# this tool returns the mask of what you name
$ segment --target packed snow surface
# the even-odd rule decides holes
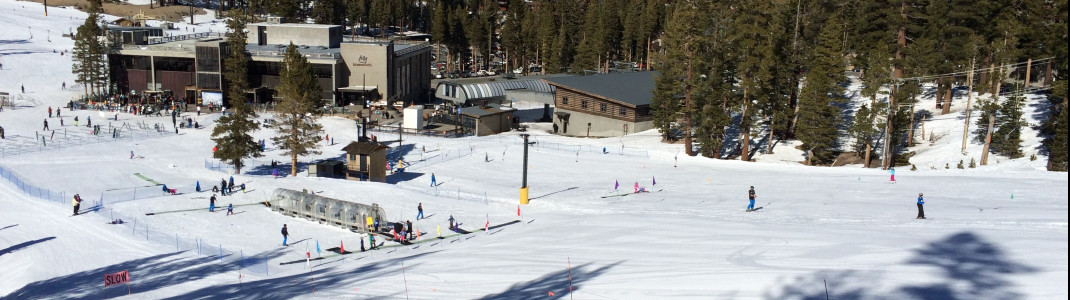
[[[343,156],[341,148],[357,137],[355,121],[331,115],[320,119],[335,144],[323,141],[320,155],[300,158],[298,176],[289,176],[290,159],[272,143],[238,175],[206,167],[212,160],[210,133],[218,114],[181,113],[209,128],[180,130],[176,135],[168,117],[154,117],[108,112],[63,109],[64,127],[57,117],[47,118],[47,107],[61,107],[82,92],[70,71],[70,56],[52,52],[72,49],[73,42],[59,34],[81,24],[84,12],[53,7],[45,18],[39,3],[0,0],[0,91],[11,93],[18,105],[0,111],[0,124],[6,131],[0,164],[9,179],[0,180],[0,297],[7,299],[285,299],[289,298],[390,299],[823,299],[826,293],[833,299],[1067,299],[1067,173],[1042,172],[1046,157],[1028,160],[1040,143],[1035,131],[1025,131],[1024,159],[991,158],[990,166],[955,169],[959,159],[979,158],[980,145],[971,143],[964,155],[959,149],[964,106],[957,97],[954,114],[934,117],[926,126],[942,137],[914,148],[917,171],[900,168],[892,185],[887,172],[853,165],[832,168],[803,166],[801,153],[791,142],[778,145],[774,154],[758,154],[756,163],[684,156],[680,144],[663,144],[653,130],[618,138],[586,139],[550,135],[533,123],[527,166],[531,203],[518,206],[523,167],[523,139],[515,132],[485,137],[443,138],[405,134],[399,147],[396,132],[371,131],[380,141],[393,140],[390,155],[403,154],[407,170],[389,176],[387,184],[307,177],[306,163]],[[422,234],[413,245],[400,245],[377,235],[381,250],[359,252],[368,236],[311,220],[282,215],[260,204],[277,188],[307,190],[326,197],[382,206],[391,222],[411,220]],[[94,123],[141,133],[117,139],[91,135],[86,126],[74,127],[72,117],[92,118]],[[247,191],[219,197],[215,213],[207,209],[212,186],[231,177]],[[71,217],[71,194],[85,198],[83,208],[102,203],[97,211]],[[130,284],[104,287],[104,275],[129,270]],[[748,187],[756,187],[758,212],[746,212]],[[915,219],[917,194],[924,193],[926,220]],[[452,215],[469,234],[455,235],[446,227]],[[282,246],[281,225],[288,224],[290,247]],[[281,178],[271,176],[270,161],[280,161]],[[1037,123],[1039,105],[1031,105],[1026,116]],[[269,139],[273,131],[256,131],[256,139]],[[177,195],[165,194],[157,182],[177,190]],[[225,215],[226,204],[235,204],[235,215]],[[26,192],[27,185],[55,193]],[[421,202],[427,218],[415,220]],[[162,134],[150,129],[155,123],[166,127]],[[46,118],[56,134],[42,129]],[[348,254],[338,255],[334,249],[344,245]],[[107,224],[120,217],[126,224]],[[632,193],[637,186],[650,192]]]

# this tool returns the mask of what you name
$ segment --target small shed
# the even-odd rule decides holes
[[[346,180],[386,182],[386,152],[390,147],[377,142],[363,141],[365,142],[352,142],[341,149],[346,152],[347,166],[345,172]]]
[[[513,124],[516,120],[514,116],[514,109],[492,104],[487,104],[482,106],[465,107],[460,109],[460,113],[462,116],[462,123],[466,130],[472,132],[477,136],[483,136],[496,134],[510,131]]]
[[[325,160],[309,165],[308,174],[309,177],[321,177],[340,178],[345,176],[345,162],[334,160]]]

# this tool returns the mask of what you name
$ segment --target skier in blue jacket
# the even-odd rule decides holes
[[[923,208],[924,202],[923,194],[919,193],[917,200],[917,202],[918,214],[917,219],[926,219]]]

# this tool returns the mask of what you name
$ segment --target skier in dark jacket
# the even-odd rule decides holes
[[[423,208],[422,207],[422,203],[419,203],[418,208],[418,212],[417,219],[419,220],[423,218],[424,218]]]
[[[923,194],[919,193],[917,200],[918,216],[915,218],[920,219],[926,219],[924,212],[923,206],[924,204]]]
[[[281,234],[283,235],[284,241],[283,239],[283,244],[284,246],[288,246],[287,243],[288,233],[287,226],[285,223],[282,229],[281,230]]]
[[[214,212],[215,205],[216,199],[216,195],[213,194],[210,198],[210,203],[209,210],[210,212]]]
[[[747,208],[748,213],[749,212],[754,210],[756,195],[756,193],[753,186],[750,186],[749,193],[748,191],[749,204]]]

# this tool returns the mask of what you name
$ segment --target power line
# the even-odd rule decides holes
[[[963,71],[941,74],[920,76],[905,78],[899,78],[898,81],[910,81],[914,80],[919,81],[926,81],[943,78],[963,76],[967,75],[970,73],[986,73],[993,69],[992,67],[986,67]],[[1032,65],[1036,66],[1053,63],[1054,57],[1049,57],[1047,58],[1038,59],[1032,61]],[[1005,64],[995,67],[995,69],[1001,69],[1013,67],[1015,68],[1027,65],[1029,62],[1020,62],[1016,63]]]

